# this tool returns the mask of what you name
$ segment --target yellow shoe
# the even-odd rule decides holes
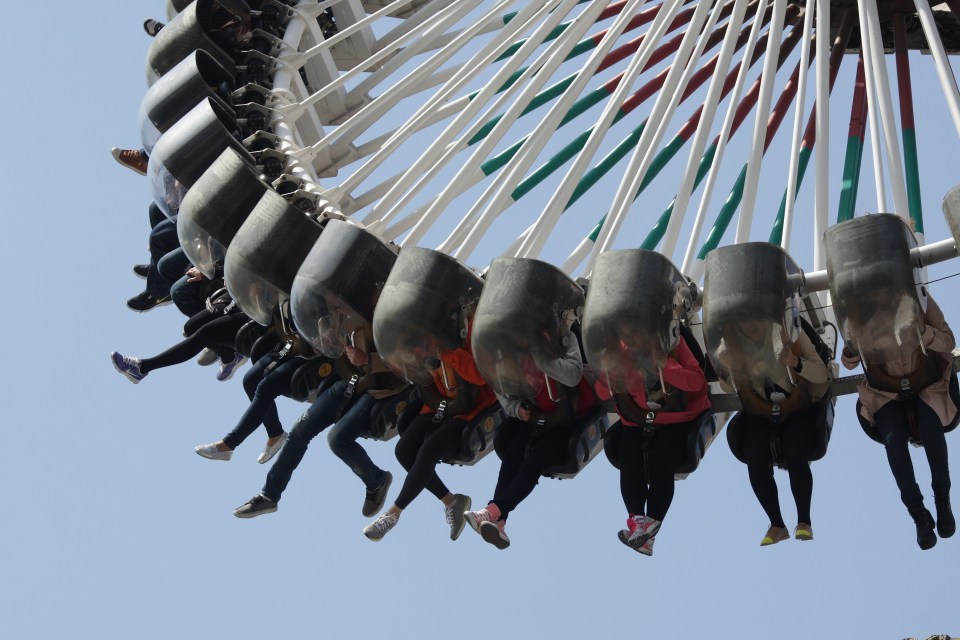
[[[795,539],[803,541],[808,541],[813,540],[812,528],[811,525],[804,523],[797,523],[799,524],[795,527],[794,534]]]
[[[769,546],[788,539],[790,537],[787,529],[783,527],[776,527],[771,525],[766,533],[765,537],[761,541],[761,546]]]

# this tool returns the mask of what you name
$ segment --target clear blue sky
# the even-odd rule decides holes
[[[960,539],[942,541],[930,552],[919,551],[880,447],[867,439],[856,424],[851,398],[840,400],[830,453],[814,466],[814,542],[758,547],[767,522],[748,485],[747,474],[720,439],[694,475],[681,483],[652,558],[641,557],[616,541],[624,516],[615,470],[600,458],[573,481],[544,481],[510,519],[511,548],[500,553],[468,531],[451,543],[439,504],[424,493],[385,541],[374,545],[361,535],[363,487],[318,437],[275,514],[245,522],[231,512],[258,491],[268,468],[255,463],[264,436],[260,430],[226,464],[200,459],[192,448],[223,436],[246,404],[239,379],[217,384],[213,370],[188,365],[156,372],[135,388],[109,366],[109,351],[150,355],[179,340],[181,318],[172,306],[137,316],[123,305],[142,286],[129,267],[146,259],[148,184],[114,163],[108,149],[138,143],[136,111],[145,88],[143,18],[162,15],[160,1],[81,4],[56,0],[44,12],[23,3],[9,5],[0,28],[4,76],[2,188],[5,229],[0,238],[3,321],[8,347],[0,380],[5,414],[0,431],[0,486],[6,488],[1,519],[0,617],[6,638],[326,637],[353,638],[626,637],[812,638],[818,637],[898,638],[960,632],[956,594]],[[957,136],[946,116],[929,57],[914,58],[928,239],[947,237],[939,211],[940,198],[956,181]],[[498,468],[492,457],[473,468],[440,468],[449,486],[482,504],[490,497]],[[960,326],[959,279],[950,279],[931,286],[951,322]],[[849,106],[849,89],[838,90],[834,144],[842,149]],[[402,478],[391,444],[368,444],[376,462]],[[288,427],[306,406],[280,400],[281,418]],[[787,522],[795,516],[785,475],[777,473]],[[659,213],[675,185],[665,184],[650,205]],[[811,262],[810,248],[799,241],[794,254],[803,266]],[[916,451],[921,486],[929,496],[929,474]],[[930,271],[934,277],[960,271],[955,261]],[[761,201],[775,210],[783,182]],[[957,474],[957,435],[952,435],[953,471]],[[870,194],[861,196],[860,211],[874,207]]]

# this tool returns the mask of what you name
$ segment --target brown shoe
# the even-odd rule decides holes
[[[808,541],[813,540],[812,528],[809,524],[800,522],[795,528],[794,533],[795,540]]]
[[[141,175],[146,175],[148,163],[147,159],[142,151],[137,149],[122,149],[114,147],[111,152],[113,157],[117,160],[117,162]]]
[[[789,531],[784,527],[776,527],[771,525],[765,535],[761,542],[761,546],[769,546],[788,539],[790,538]]]

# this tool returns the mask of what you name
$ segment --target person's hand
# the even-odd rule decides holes
[[[353,346],[347,345],[345,348],[345,352],[350,363],[355,366],[366,366],[369,362],[369,354]]]
[[[186,270],[185,274],[187,277],[187,282],[193,283],[202,281],[205,279],[203,274],[195,267],[191,267]]]
[[[787,350],[782,352],[779,358],[780,362],[786,366],[794,368],[798,365],[800,360],[798,356],[794,354],[791,350]]]

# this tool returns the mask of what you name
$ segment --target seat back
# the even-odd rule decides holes
[[[577,420],[570,432],[566,459],[561,463],[547,467],[542,471],[542,476],[558,479],[569,479],[575,477],[605,446],[605,436],[609,427],[609,419],[601,406],[597,405],[585,416]]]
[[[716,421],[711,411],[707,410],[687,424],[687,438],[686,457],[683,463],[676,469],[675,474],[686,475],[695,471],[717,433]]]
[[[333,359],[319,357],[309,360],[299,367],[292,377],[290,387],[290,398],[300,402],[312,402],[324,391],[339,378],[335,371]]]
[[[404,419],[411,409],[418,413],[422,404],[415,386],[409,386],[400,393],[377,401],[371,409],[369,430],[362,435],[362,437],[382,441],[387,441],[398,435],[401,424],[405,426]]]
[[[826,453],[832,432],[834,416],[834,400],[832,392],[828,391],[816,404],[814,427],[816,434],[814,448],[807,459],[809,463],[821,459]],[[742,414],[738,412],[727,424],[727,441],[731,451],[739,462],[747,464],[743,446],[744,428],[741,417]],[[776,464],[780,469],[788,469],[778,449]],[[860,406],[858,400],[858,416]]]
[[[440,460],[448,464],[463,466],[472,466],[494,449],[494,440],[501,424],[505,420],[505,415],[499,403],[495,403],[480,412],[463,428],[461,450],[454,456]]]

